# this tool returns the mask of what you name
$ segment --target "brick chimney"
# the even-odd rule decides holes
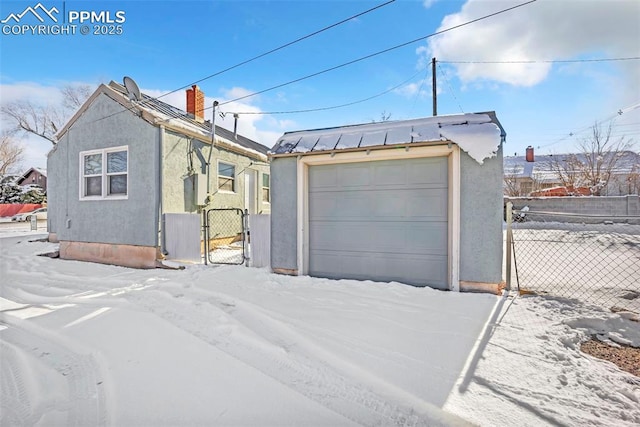
[[[191,88],[186,90],[186,107],[187,113],[199,122],[204,122],[204,94],[197,85],[193,85]]]

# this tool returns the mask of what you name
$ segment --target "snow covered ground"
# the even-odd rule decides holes
[[[545,222],[526,222],[514,225],[515,250],[520,286],[525,289],[568,298],[574,298],[606,308],[617,307],[640,313],[640,226],[625,224],[593,224]],[[514,267],[512,279],[513,285],[517,284]]]
[[[189,265],[183,270],[140,270],[47,258],[36,255],[55,250],[57,245],[45,242],[29,242],[43,234],[0,231],[0,425],[107,425],[122,426],[159,425],[278,425],[532,425],[638,425],[640,421],[640,379],[580,352],[579,343],[595,334],[612,341],[640,345],[640,325],[621,316],[560,299],[498,297],[485,294],[463,294],[416,288],[394,283],[343,281],[274,275],[263,269]]]

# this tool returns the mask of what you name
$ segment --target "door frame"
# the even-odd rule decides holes
[[[297,262],[299,275],[308,275],[309,259],[309,225],[308,198],[309,166],[389,160],[400,160],[413,158],[448,157],[448,272],[447,283],[449,290],[459,291],[460,243],[460,150],[457,145],[449,143],[445,145],[401,146],[376,150],[371,149],[343,152],[335,152],[298,156],[297,161]]]
[[[250,215],[259,213],[258,183],[258,170],[248,168],[244,170],[243,181],[244,179],[244,208],[249,211]],[[251,193],[246,190],[251,190],[251,186],[253,190],[253,201],[255,210],[253,213],[250,208],[251,197]],[[249,175],[253,180],[253,184],[254,185],[250,186],[250,180],[246,180]]]

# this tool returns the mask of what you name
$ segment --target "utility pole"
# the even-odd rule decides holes
[[[433,110],[433,116],[437,116],[437,96],[436,75],[436,57],[432,58],[432,88]]]

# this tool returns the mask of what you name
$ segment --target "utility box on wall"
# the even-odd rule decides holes
[[[207,192],[207,175],[195,173],[184,178],[184,195],[185,211],[194,211],[197,206],[202,206],[206,204]]]
[[[206,204],[205,199],[206,201],[207,195],[207,176],[203,174],[194,174],[194,191],[196,198],[196,205],[202,205]]]

